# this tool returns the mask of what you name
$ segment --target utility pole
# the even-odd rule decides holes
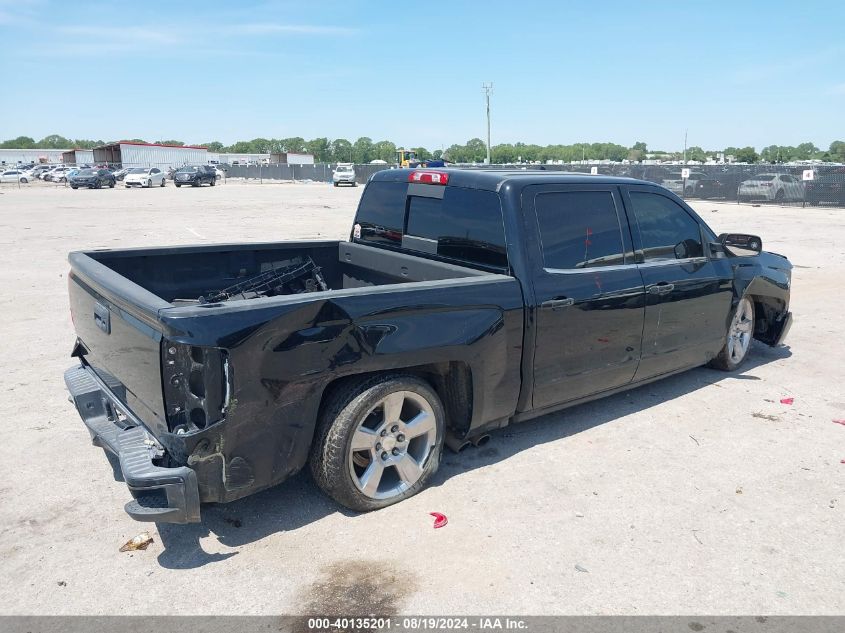
[[[489,166],[491,163],[491,138],[490,107],[490,96],[492,92],[493,86],[492,82],[482,83],[482,88],[485,94],[486,104],[487,128],[487,157],[486,161]]]
[[[688,129],[686,129],[685,132],[684,142],[684,146],[683,163],[686,164],[687,160],[687,145]]]

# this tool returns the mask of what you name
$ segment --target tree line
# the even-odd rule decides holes
[[[698,146],[688,147],[685,152],[649,150],[645,142],[638,141],[629,147],[613,143],[587,143],[542,145],[519,143],[494,144],[491,149],[492,162],[499,164],[507,163],[560,161],[566,163],[588,160],[601,160],[638,162],[649,157],[667,160],[692,160],[702,162],[720,153],[735,157],[736,161],[748,163],[764,162],[773,163],[815,159],[836,162],[845,162],[845,141],[835,141],[825,150],[808,141],[795,146],[769,145],[758,153],[754,147],[729,147],[718,150],[705,150]],[[309,140],[299,137],[279,139],[258,138],[226,145],[218,141],[198,143],[213,152],[250,154],[290,152],[314,154],[316,162],[326,163],[351,162],[362,164],[379,159],[389,163],[395,162],[397,146],[391,140],[374,141],[368,137],[361,137],[353,142],[344,138],[332,139],[321,137]],[[419,160],[444,157],[453,162],[464,163],[483,162],[486,158],[486,143],[478,138],[472,138],[464,144],[454,144],[443,150],[430,151],[424,147],[408,148],[415,151]],[[88,149],[105,144],[102,140],[70,139],[57,135],[51,135],[37,141],[30,137],[22,136],[1,142],[0,149],[56,149],[71,148]],[[180,140],[155,140],[155,144],[186,145]],[[148,142],[141,139],[126,139],[137,142]]]

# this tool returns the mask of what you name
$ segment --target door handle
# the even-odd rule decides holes
[[[674,288],[674,284],[662,282],[648,287],[648,292],[651,294],[664,295],[670,293]]]
[[[573,298],[560,297],[550,300],[545,301],[541,303],[541,308],[549,308],[553,309],[570,306],[574,305],[575,301]]]

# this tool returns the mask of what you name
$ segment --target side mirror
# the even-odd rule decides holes
[[[739,257],[744,256],[752,256],[758,254],[762,251],[762,239],[758,236],[747,234],[720,234],[718,238],[719,243],[726,254]]]

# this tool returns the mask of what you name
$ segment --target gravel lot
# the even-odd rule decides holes
[[[229,185],[213,188],[73,191],[54,186],[0,187],[0,266],[4,370],[0,380],[3,472],[0,487],[0,614],[81,614],[296,613],[354,609],[379,613],[473,614],[839,614],[845,611],[845,549],[842,545],[845,494],[845,427],[832,422],[845,417],[845,319],[845,210],[784,208],[702,202],[692,204],[715,229],[760,233],[765,248],[788,255],[795,265],[792,309],[797,319],[784,349],[756,346],[744,372],[730,375],[704,368],[499,432],[486,447],[447,455],[432,488],[401,504],[366,516],[346,513],[320,494],[305,473],[274,489],[229,505],[205,508],[201,526],[156,526],[133,522],[121,509],[129,497],[67,400],[62,378],[74,337],[66,299],[67,251],[78,249],[300,238],[345,238],[362,188],[335,189],[325,184]],[[155,540],[145,552],[118,553],[119,546],[148,526]],[[433,531],[431,510],[447,514],[449,525]],[[778,401],[793,396],[791,407]]]

